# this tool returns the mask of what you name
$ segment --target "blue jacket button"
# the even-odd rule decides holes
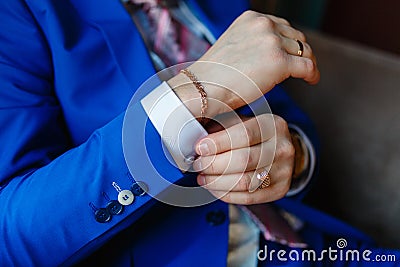
[[[148,185],[143,182],[139,181],[132,184],[131,189],[132,193],[136,196],[142,196],[148,192]]]
[[[226,215],[223,211],[217,210],[219,211],[212,211],[208,213],[207,212],[206,219],[207,221],[210,225],[215,226],[220,225],[224,223],[226,219]]]
[[[118,215],[122,213],[124,208],[119,202],[115,200],[111,200],[106,206],[106,208],[111,215]]]
[[[111,220],[111,215],[108,211],[108,210],[104,208],[99,208],[101,209],[96,210],[95,214],[95,218],[97,222],[102,223],[103,223],[107,222]]]

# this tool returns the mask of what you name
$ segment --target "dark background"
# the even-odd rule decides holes
[[[380,246],[400,249],[400,84],[400,0],[253,0],[255,10],[284,17],[306,34],[308,43],[312,46],[321,74],[319,85],[311,86],[299,79],[289,79],[283,83],[287,92],[310,117],[314,123],[321,143],[319,159],[320,166],[317,179],[305,200],[308,204],[349,223],[373,237]]]
[[[253,0],[253,6],[257,10],[286,17],[292,24],[312,29],[360,43],[400,55],[400,0],[394,0],[303,0],[299,1],[287,0]]]

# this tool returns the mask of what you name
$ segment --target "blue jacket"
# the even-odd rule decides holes
[[[107,224],[95,221],[95,212],[117,197],[118,193],[111,183],[116,182],[122,189],[129,189],[133,182],[124,159],[121,141],[124,112],[135,90],[155,72],[141,37],[119,0],[1,0],[0,6],[0,143],[0,266],[43,266],[70,265],[85,259],[87,264],[97,262],[112,266],[188,266],[210,266],[222,266],[226,265],[228,237],[228,205],[219,201],[196,208],[177,208],[158,203],[148,195],[137,197],[132,205],[126,206],[122,214],[114,216]],[[217,37],[249,4],[245,1],[188,0],[188,4]],[[281,89],[277,88],[268,95],[272,110],[287,120],[300,126],[314,140],[315,135],[306,116],[294,105]],[[184,176],[165,159],[160,144],[160,138],[151,124],[147,124],[146,140],[150,140],[148,148],[151,156],[157,159],[156,170],[173,182],[178,182]],[[131,125],[140,125],[148,119],[139,103],[132,106],[134,115]],[[147,170],[138,153],[135,157],[140,175],[134,179],[145,181],[147,176],[155,175],[153,170]],[[140,138],[132,137],[132,152],[140,142]],[[289,199],[282,206],[299,210]]]

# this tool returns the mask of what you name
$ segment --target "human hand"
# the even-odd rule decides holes
[[[291,182],[294,160],[294,150],[287,124],[282,118],[269,114],[264,114],[250,118],[246,118],[244,122],[236,117],[230,117],[222,119],[225,129],[219,129],[198,142],[196,146],[196,151],[200,155],[193,165],[194,170],[198,172],[197,182],[216,197],[228,203],[248,205],[273,201],[283,197],[288,192]],[[256,190],[260,182],[255,176],[265,170],[269,171],[271,179],[270,187]]]
[[[247,11],[238,17],[220,38],[204,55],[201,59],[190,66],[189,70],[195,74],[199,80],[207,82],[205,89],[208,95],[210,105],[205,116],[212,117],[221,113],[226,112],[252,102],[270,90],[277,84],[289,77],[301,78],[312,84],[318,83],[320,76],[315,57],[303,33],[291,27],[289,23],[284,19],[251,11]],[[174,89],[176,93],[195,116],[199,116],[199,108],[198,101],[192,102],[187,100],[198,98],[198,94],[194,87],[189,89],[183,85]],[[180,74],[169,81],[173,88],[178,84],[186,83],[188,78]],[[239,71],[255,82],[258,88],[250,82],[243,82],[243,76],[237,75]],[[302,57],[298,56],[299,45],[295,39],[299,40],[303,43],[304,49]],[[207,64],[207,62],[213,62],[219,64]]]

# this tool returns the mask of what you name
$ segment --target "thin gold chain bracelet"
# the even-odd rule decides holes
[[[201,98],[201,116],[200,121],[205,121],[205,113],[208,107],[207,92],[206,94],[205,89],[203,85],[202,84],[192,72],[187,69],[184,69],[180,71],[180,72],[186,75],[192,82],[200,94]]]

